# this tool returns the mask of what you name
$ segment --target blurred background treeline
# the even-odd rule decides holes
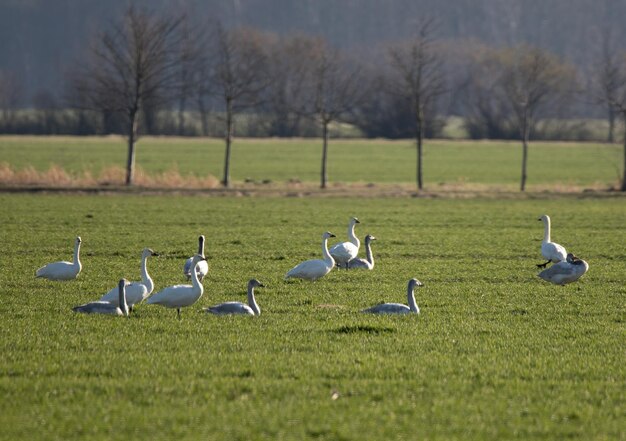
[[[537,139],[614,141],[623,137],[618,108],[612,107],[610,94],[623,94],[626,53],[626,1],[611,0],[389,0],[230,0],[186,1],[0,0],[0,133],[29,134],[128,134],[126,105],[112,104],[110,97],[94,97],[93,72],[104,72],[102,49],[109,43],[121,48],[129,7],[145,15],[144,31],[170,40],[161,47],[163,58],[149,94],[144,87],[138,108],[138,134],[225,137],[224,130],[236,130],[237,136],[264,137],[321,136],[327,115],[332,136],[402,138],[414,137],[415,123],[410,92],[398,91],[398,67],[391,56],[418,39],[427,40],[435,60],[422,63],[440,79],[428,100],[424,124],[426,137],[489,139],[518,139],[520,135],[515,106],[502,83],[533,53],[552,80],[541,83],[553,96],[533,114],[532,136]],[[342,71],[336,90],[354,90],[350,96],[334,96],[335,114],[320,113],[320,76],[328,74],[319,66],[326,63],[326,67]],[[227,65],[236,78],[224,79],[224,56],[230,54],[245,59]],[[243,82],[231,110],[224,92],[237,86],[237,80]],[[173,31],[165,36],[149,26],[160,24]],[[232,126],[223,123],[226,118],[233,118]]]

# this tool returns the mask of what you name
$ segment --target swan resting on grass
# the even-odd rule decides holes
[[[299,264],[287,272],[285,279],[292,278],[297,278],[307,280],[314,281],[324,276],[330,272],[335,265],[335,261],[328,250],[327,244],[328,238],[337,237],[330,232],[325,232],[322,237],[322,245],[323,259],[308,260]]]
[[[247,298],[248,304],[234,301],[222,303],[205,309],[206,312],[218,315],[234,314],[251,315],[260,315],[261,311],[255,299],[254,293],[254,289],[258,287],[264,287],[264,285],[256,279],[252,279],[248,282],[247,289]]]
[[[79,256],[80,252],[81,239],[78,235],[75,240],[74,253],[72,262],[62,261],[50,263],[38,269],[35,274],[35,278],[43,278],[56,281],[66,281],[75,279],[81,271],[82,267]]]
[[[351,259],[348,263],[348,268],[359,268],[364,269],[373,270],[374,266],[374,260],[373,255],[371,249],[371,241],[376,240],[376,237],[368,234],[364,240],[366,251],[366,259],[357,258]]]
[[[167,287],[153,295],[146,300],[146,304],[157,304],[169,308],[176,308],[180,319],[180,308],[193,305],[203,294],[203,287],[198,278],[198,274],[195,268],[199,262],[205,261],[204,257],[198,254],[194,256],[192,260],[193,268],[191,275],[192,285],[176,285]]]
[[[546,268],[548,263],[557,263],[566,260],[567,252],[565,248],[557,243],[551,242],[551,221],[549,215],[543,215],[537,219],[544,222],[544,237],[542,241],[541,250],[543,257],[547,259],[547,262],[537,265],[538,268]]]
[[[196,271],[199,279],[201,282],[208,272],[208,264],[206,260],[199,263],[196,267]],[[186,260],[184,265],[183,272],[188,281],[190,280],[193,261],[193,256]],[[205,236],[201,234],[198,239],[199,246],[198,247],[198,254],[204,258],[205,256],[204,252]]]
[[[361,222],[355,217],[351,217],[348,228],[348,237],[349,241],[336,244],[330,248],[329,252],[335,260],[338,267],[342,267],[347,268],[349,260],[356,258],[358,254],[360,246],[360,241],[356,236],[354,230],[356,224]]]
[[[390,303],[380,304],[364,310],[362,312],[366,313],[381,314],[407,314],[412,313],[419,314],[420,312],[419,308],[415,301],[414,290],[416,286],[424,286],[418,279],[413,278],[408,281],[407,294],[408,306],[403,304],[395,303]]]
[[[134,305],[141,303],[144,300],[151,294],[154,288],[154,283],[147,270],[147,259],[151,256],[157,256],[159,255],[149,248],[145,248],[142,253],[141,264],[141,282],[130,282],[125,286],[126,296],[126,300],[130,312],[132,312]],[[119,288],[116,286],[100,298],[101,301],[107,301],[115,305],[118,305],[118,292]]]
[[[118,293],[118,298],[116,303],[112,303],[107,301],[97,301],[74,307],[72,311],[83,313],[91,313],[112,315],[121,316],[129,316],[129,310],[126,301],[126,296],[125,289],[128,283],[127,279],[121,279],[116,289]]]
[[[589,266],[587,262],[575,256],[571,253],[568,253],[565,261],[558,262],[549,268],[542,271],[537,276],[549,282],[562,286],[576,281],[588,271]]]

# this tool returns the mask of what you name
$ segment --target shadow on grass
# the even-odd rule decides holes
[[[360,333],[373,334],[392,333],[396,332],[396,329],[388,327],[377,326],[363,325],[357,325],[353,326],[343,326],[330,331],[337,334],[351,334]]]

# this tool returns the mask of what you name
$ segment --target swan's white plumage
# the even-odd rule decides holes
[[[565,248],[559,244],[551,241],[551,221],[549,215],[543,215],[538,219],[544,222],[544,237],[542,241],[541,250],[543,256],[547,261],[546,263],[538,266],[544,266],[549,262],[556,263],[566,260],[567,252]]]
[[[140,303],[148,297],[152,292],[154,288],[154,283],[147,270],[147,259],[151,256],[155,256],[159,255],[149,248],[145,248],[142,253],[141,268],[141,274],[142,278],[141,282],[129,282],[125,287],[126,297],[126,301],[131,311],[135,305]],[[119,292],[117,285],[99,299],[116,305],[118,304]]]
[[[348,262],[352,259],[356,258],[358,254],[360,246],[360,241],[356,236],[354,230],[356,224],[361,222],[356,218],[354,217],[350,219],[348,230],[348,237],[349,241],[336,244],[329,249],[331,255],[339,267],[347,267]]]
[[[80,252],[81,238],[77,237],[75,240],[74,253],[72,262],[62,261],[50,263],[38,269],[35,275],[36,278],[44,278],[49,280],[60,281],[72,280],[76,278],[82,269],[82,265],[80,261]]]
[[[176,308],[180,317],[180,308],[190,306],[196,302],[203,294],[203,287],[198,278],[197,271],[192,271],[191,275],[192,285],[176,285],[167,287],[153,295],[146,300],[146,304],[157,304],[169,308]],[[205,259],[200,255],[193,256],[193,267]]]
[[[234,314],[251,315],[260,315],[260,309],[256,301],[254,294],[254,289],[257,287],[263,287],[264,285],[256,279],[252,279],[248,282],[247,291],[247,297],[248,303],[246,304],[234,301],[222,303],[205,309],[206,312],[218,315]]]
[[[285,278],[298,278],[306,280],[314,281],[326,275],[333,269],[335,262],[328,250],[327,244],[328,238],[336,236],[329,232],[325,232],[322,237],[322,247],[323,259],[308,260],[299,264],[286,273]]]
[[[577,281],[578,279],[588,271],[589,266],[587,262],[574,256],[572,253],[568,253],[565,261],[561,261],[542,271],[537,275],[542,279],[558,285],[563,285]]]
[[[374,266],[374,260],[371,248],[371,241],[376,240],[376,237],[368,234],[365,238],[364,243],[365,243],[366,253],[367,259],[357,258],[351,259],[348,263],[348,268],[352,269],[355,268],[373,270]]]
[[[208,263],[205,259],[196,265],[196,271],[199,279],[201,282],[208,272]],[[188,281],[191,277],[191,271],[193,263],[192,264],[194,255],[186,260],[184,265],[183,272]],[[205,245],[205,235],[200,235],[198,239],[199,246],[198,247],[198,255],[201,255],[204,259],[205,255],[204,253]]]
[[[73,309],[75,312],[113,315],[122,316],[128,316],[128,306],[126,302],[125,288],[128,283],[125,279],[121,279],[116,290],[118,293],[118,298],[115,303],[104,301],[97,301],[74,307]]]
[[[419,308],[415,300],[414,293],[414,288],[417,286],[424,286],[418,279],[412,279],[408,281],[407,294],[408,305],[396,303],[390,303],[380,304],[364,310],[362,312],[366,313],[381,314],[407,314],[412,313],[419,314],[420,312]]]

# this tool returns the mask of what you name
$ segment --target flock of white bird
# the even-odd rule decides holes
[[[149,248],[145,248],[141,255],[141,282],[130,282],[122,278],[117,285],[96,301],[74,307],[75,312],[128,316],[135,306],[145,300],[147,304],[154,304],[176,309],[180,319],[180,309],[195,304],[204,293],[202,282],[209,269],[204,253],[205,236],[201,235],[198,240],[199,244],[198,253],[186,260],[183,269],[183,275],[192,283],[169,286],[151,296],[155,286],[148,272],[147,263],[149,257],[159,255]],[[348,241],[339,243],[328,249],[328,239],[337,236],[327,231],[322,236],[322,259],[305,260],[287,272],[285,279],[294,278],[314,281],[323,277],[336,267],[347,269],[374,269],[374,260],[370,243],[377,238],[369,234],[365,236],[366,259],[359,258],[360,242],[355,233],[355,226],[361,222],[353,216],[348,224]],[[547,281],[559,285],[563,285],[574,282],[588,271],[588,263],[567,252],[564,247],[551,241],[551,223],[549,215],[543,215],[538,219],[544,223],[544,235],[541,247],[541,254],[547,261],[536,266],[544,269],[537,276]],[[64,261],[51,263],[37,270],[36,277],[57,281],[73,280],[78,276],[82,268],[80,257],[81,238],[77,237],[75,241],[73,262]],[[255,299],[254,290],[265,285],[255,279],[250,279],[247,288],[247,303],[232,301],[205,308],[206,313],[223,314],[260,315],[261,310]],[[413,278],[408,281],[407,292],[407,305],[396,303],[379,304],[361,311],[365,313],[384,314],[403,314],[420,312],[414,293],[415,288],[424,285],[418,280]],[[554,264],[546,269],[549,263]]]

